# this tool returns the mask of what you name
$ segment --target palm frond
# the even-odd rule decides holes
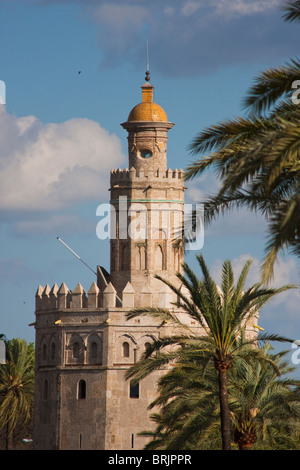
[[[298,0],[293,0],[295,1],[290,1],[285,3],[281,6],[281,10],[285,12],[283,16],[284,20],[288,21],[293,22],[293,21],[298,22],[300,21],[300,1]]]
[[[244,101],[245,108],[250,108],[252,113],[261,113],[268,109],[278,100],[286,95],[290,95],[294,92],[292,85],[294,81],[299,79],[300,67],[300,62],[296,60],[292,60],[284,66],[281,66],[268,69],[260,73],[255,79],[254,84],[249,91]]]

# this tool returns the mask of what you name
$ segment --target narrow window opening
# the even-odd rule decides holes
[[[130,383],[130,398],[139,398],[139,383],[135,384],[134,385],[132,381]]]
[[[124,357],[128,358],[129,356],[129,344],[128,342],[124,342],[122,346],[123,350],[123,357]]]
[[[78,399],[85,399],[86,397],[86,382],[84,380],[80,380],[78,384]]]
[[[134,434],[132,434],[131,437],[131,447],[133,450],[134,446]]]

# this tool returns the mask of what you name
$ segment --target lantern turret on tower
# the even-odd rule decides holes
[[[147,81],[142,87],[142,101],[133,108],[130,112],[127,121],[121,125],[128,131],[128,140],[129,168],[134,167],[138,172],[141,168],[145,171],[150,170],[155,172],[167,170],[167,132],[175,125],[168,121],[166,112],[157,104],[153,100],[153,96],[154,86]]]
[[[183,170],[172,170],[167,167],[167,133],[175,125],[167,119],[167,115],[163,108],[153,101],[153,86],[149,81],[149,71],[146,76],[146,82],[142,87],[142,101],[135,106],[129,113],[127,121],[121,124],[128,133],[128,149],[129,169],[123,170],[119,169],[111,171],[111,205],[115,207],[116,223],[116,236],[111,239],[111,280],[119,294],[127,282],[131,283],[142,302],[141,291],[146,288],[154,291],[153,304],[157,305],[159,301],[158,291],[161,287],[153,276],[157,273],[166,277],[176,283],[176,272],[181,270],[183,259],[183,249],[182,244],[178,243],[178,234],[183,220],[184,200],[184,187]]]

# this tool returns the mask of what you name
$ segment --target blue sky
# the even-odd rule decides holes
[[[94,279],[92,273],[56,240],[58,235],[94,269],[99,264],[109,270],[108,243],[96,238],[96,210],[99,204],[109,201],[109,169],[127,166],[127,134],[120,124],[126,120],[130,111],[141,99],[141,91],[146,69],[146,44],[148,40],[151,82],[155,87],[155,101],[162,106],[175,126],[169,131],[168,164],[171,168],[185,168],[193,158],[186,149],[198,132],[221,120],[243,114],[242,101],[255,76],[265,68],[282,64],[298,55],[300,26],[283,22],[279,0],[153,0],[149,2],[142,0],[68,0],[0,0],[0,79],[6,83],[6,105],[0,105],[0,293],[1,297],[0,329],[8,338],[23,337],[29,341],[34,341],[34,328],[27,325],[34,321],[34,297],[38,285],[66,283],[71,290],[80,282],[87,291]],[[264,251],[265,223],[260,217],[242,212],[234,212],[206,229],[202,253],[217,278],[222,260],[230,258],[238,273],[248,256],[253,258],[253,267],[249,276],[249,283],[257,280]],[[300,339],[298,309],[299,291],[280,296],[261,312],[260,323],[267,332],[281,334]],[[208,173],[188,184],[187,202],[196,201],[214,191],[217,184]],[[276,269],[275,284],[298,283],[297,259],[285,255]],[[198,271],[192,251],[185,259]]]

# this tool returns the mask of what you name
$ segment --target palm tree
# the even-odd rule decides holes
[[[240,450],[249,450],[255,442],[256,449],[268,450],[277,449],[296,449],[299,445],[299,428],[300,396],[295,390],[295,386],[299,386],[299,381],[285,377],[295,369],[282,359],[287,352],[285,351],[271,356],[279,368],[279,376],[272,365],[255,362],[250,365],[242,360],[235,361],[228,375],[228,383],[229,401],[232,429],[235,441],[238,445]],[[220,448],[218,389],[217,371],[212,367],[206,367],[205,363],[195,361],[192,368],[185,364],[179,364],[164,375],[160,380],[158,386],[158,396],[149,408],[160,407],[160,411],[155,413],[151,417],[156,424],[156,430],[140,433],[152,439],[144,449],[185,450],[203,450]],[[271,344],[265,344],[262,349],[264,354],[269,354]]]
[[[295,370],[282,358],[287,354],[287,350],[271,356],[276,363],[280,372],[279,376],[273,367],[269,367],[258,362],[254,363],[251,367],[244,361],[236,361],[231,371],[229,379],[229,387],[231,416],[235,442],[237,442],[241,450],[249,450],[257,442],[256,448],[267,449],[278,449],[297,448],[299,441],[294,438],[299,433],[300,395],[295,391],[295,387],[299,386],[299,380],[293,379],[286,376]],[[263,346],[264,352],[269,355],[270,343]]]
[[[236,207],[245,207],[259,212],[265,216],[268,224],[266,254],[263,266],[262,278],[265,282],[271,279],[275,262],[280,251],[286,248],[293,254],[300,256],[300,108],[293,98],[300,75],[300,60],[292,60],[284,66],[271,68],[259,74],[247,95],[244,104],[249,113],[244,117],[230,119],[207,128],[198,134],[189,147],[192,155],[203,154],[200,158],[189,165],[185,177],[189,180],[199,175],[208,169],[212,169],[216,176],[222,180],[219,192],[205,201],[205,216],[208,223],[220,214]],[[286,21],[295,21],[300,19],[300,1],[288,2],[284,7]]]
[[[26,340],[16,339],[7,341],[6,352],[7,355],[5,364],[0,365],[0,429],[6,427],[6,448],[8,449],[12,443],[13,432],[16,427],[24,425],[28,420],[32,413],[33,405],[34,366],[34,349],[32,344],[27,344]]]
[[[203,275],[200,281],[185,262],[184,266],[185,276],[177,272],[178,279],[187,290],[189,297],[185,295],[181,289],[157,275],[155,277],[167,285],[177,296],[176,306],[185,311],[201,328],[201,333],[191,329],[178,318],[176,314],[167,309],[157,308],[145,308],[135,309],[127,314],[128,319],[141,315],[147,315],[171,322],[178,326],[178,334],[156,340],[145,354],[143,359],[129,369],[126,375],[127,378],[135,377],[136,382],[161,366],[177,360],[181,363],[183,354],[195,358],[204,358],[209,362],[213,361],[214,366],[218,373],[222,442],[223,449],[228,451],[231,447],[231,434],[227,384],[227,372],[231,367],[234,360],[242,358],[249,362],[256,360],[266,360],[276,365],[271,359],[264,356],[258,348],[254,348],[257,338],[249,338],[240,345],[238,339],[244,335],[248,322],[255,317],[262,306],[277,294],[293,287],[289,285],[278,289],[264,288],[258,283],[245,290],[245,281],[251,265],[251,260],[246,262],[235,285],[231,262],[227,259],[223,264],[220,288],[213,280],[201,254],[196,256]],[[263,335],[259,338],[263,341],[270,340],[287,341],[287,339],[276,335]],[[180,347],[165,352],[165,348],[176,345]]]
[[[144,449],[185,450],[215,450],[222,447],[220,428],[220,416],[218,390],[218,379],[217,372],[212,364],[207,365],[205,361],[197,356],[193,359],[193,353],[187,358],[184,350],[182,358],[185,363],[178,363],[159,379],[158,386],[158,397],[151,403],[149,408],[160,407],[159,412],[152,413],[151,418],[156,424],[155,431],[147,431],[140,433],[144,436],[151,438]]]

